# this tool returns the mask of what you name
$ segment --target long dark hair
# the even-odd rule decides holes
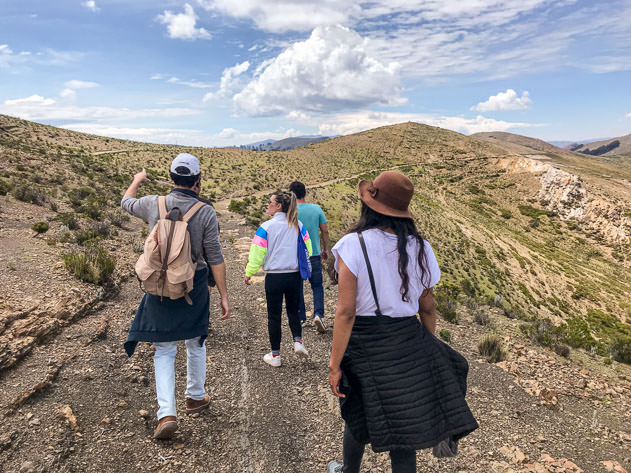
[[[388,228],[392,230],[397,237],[397,248],[399,256],[398,263],[398,272],[402,281],[400,290],[402,301],[409,302],[408,291],[409,293],[409,276],[407,272],[407,267],[409,260],[409,256],[407,250],[408,237],[412,236],[418,241],[419,249],[417,257],[419,266],[421,273],[421,280],[426,287],[425,281],[429,282],[431,275],[425,263],[425,249],[424,240],[417,230],[414,222],[412,218],[393,217],[381,214],[375,211],[362,202],[361,214],[358,222],[350,229],[348,233],[354,233],[376,228],[383,229]]]

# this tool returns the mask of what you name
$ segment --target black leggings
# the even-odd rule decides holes
[[[302,337],[302,329],[299,317],[299,309],[300,289],[302,281],[299,271],[290,273],[268,273],[265,278],[265,289],[267,304],[269,337],[272,350],[280,350],[281,336],[281,320],[283,295],[285,299],[287,314],[292,335],[294,337]]]
[[[344,431],[343,444],[343,473],[359,473],[365,445],[357,441],[346,424]],[[392,473],[416,473],[416,452],[413,450],[392,450],[389,452],[391,461]]]

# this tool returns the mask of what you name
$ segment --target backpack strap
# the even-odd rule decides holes
[[[370,282],[373,295],[377,308],[375,313],[378,317],[382,315],[380,308],[376,290],[376,286],[371,266],[363,236],[361,232],[358,232],[358,235],[360,243],[365,260],[368,272]]]
[[[160,220],[165,219],[167,214],[166,201],[166,197],[164,196],[158,196],[158,208],[159,218]]]
[[[198,201],[183,215],[182,220],[183,221],[187,223],[197,212],[199,210],[206,204],[203,202]]]

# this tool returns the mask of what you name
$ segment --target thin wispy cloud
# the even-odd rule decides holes
[[[483,112],[490,111],[527,110],[532,104],[528,91],[523,91],[520,98],[514,89],[508,89],[504,92],[500,92],[496,95],[490,96],[487,101],[478,103],[476,106],[471,107],[471,110],[479,111]]]
[[[0,113],[31,120],[125,120],[158,117],[169,118],[187,116],[199,114],[199,110],[188,108],[161,108],[139,109],[120,108],[105,106],[98,106],[80,107],[62,103],[52,98],[46,98],[37,94],[23,98],[5,100],[0,106]]]
[[[171,83],[199,89],[205,89],[213,87],[213,84],[208,82],[196,81],[195,80],[191,81],[182,80],[177,77],[172,77],[167,80],[168,83]]]
[[[96,12],[100,11],[100,8],[96,5],[96,1],[94,0],[88,0],[81,3],[82,6],[92,11],[92,12]]]
[[[83,89],[99,87],[100,84],[96,82],[89,81],[75,80],[69,80],[71,81],[67,81],[64,85],[68,88],[75,89]]]
[[[0,66],[5,68],[9,67],[36,66],[42,65],[47,66],[56,66],[60,67],[65,66],[71,63],[80,61],[85,55],[83,52],[73,51],[61,51],[50,48],[35,52],[29,51],[15,51],[7,44],[0,44]]]
[[[196,24],[198,17],[190,4],[186,3],[184,6],[184,13],[177,13],[167,10],[162,14],[157,17],[158,21],[167,26],[167,31],[170,38],[177,39],[185,39],[189,40],[204,39],[208,40],[213,37],[205,28],[197,28]]]

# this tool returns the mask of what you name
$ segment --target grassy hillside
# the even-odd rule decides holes
[[[514,146],[503,146],[499,139],[492,143],[434,127],[409,123],[375,129],[310,145],[295,150],[263,152],[234,149],[206,149],[145,144],[91,136],[0,116],[0,192],[22,201],[44,206],[54,211],[50,224],[57,225],[74,216],[78,223],[60,247],[67,251],[112,237],[111,232],[99,231],[104,222],[116,223],[122,217],[115,211],[122,192],[140,167],[147,167],[151,182],[141,190],[145,193],[168,192],[167,165],[176,153],[188,151],[200,157],[204,175],[203,194],[212,199],[232,199],[230,209],[244,215],[253,226],[262,220],[267,193],[298,179],[313,187],[308,198],[321,204],[329,220],[333,241],[337,240],[358,216],[359,204],[356,189],[359,178],[372,178],[384,169],[398,168],[412,179],[417,189],[411,206],[420,228],[435,250],[442,268],[442,279],[437,292],[442,315],[456,322],[463,306],[481,315],[489,305],[500,307],[507,317],[524,319],[524,331],[536,341],[553,347],[572,346],[617,359],[631,361],[631,270],[631,254],[628,240],[611,241],[581,220],[563,218],[539,200],[540,176],[526,169],[508,170],[499,161],[522,159]],[[631,215],[631,160],[582,157],[553,150],[544,161],[580,176],[592,200],[600,199],[616,211],[622,233]]]

